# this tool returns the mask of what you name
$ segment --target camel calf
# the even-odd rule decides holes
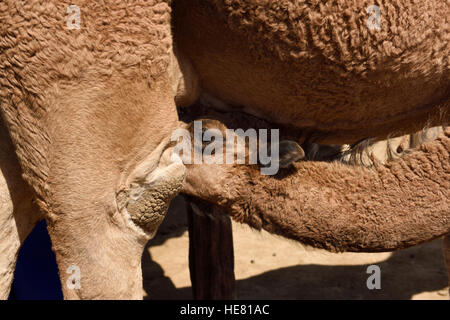
[[[218,167],[212,176],[209,166],[186,168],[179,160],[171,157],[171,133],[180,126],[176,105],[190,105],[202,91],[267,121],[293,127],[289,140],[328,143],[352,143],[366,137],[382,138],[391,133],[398,134],[414,131],[427,125],[439,125],[449,120],[448,73],[448,24],[445,20],[449,5],[442,1],[411,2],[385,1],[382,9],[390,23],[392,33],[368,31],[364,23],[366,0],[354,5],[342,0],[317,6],[308,1],[277,0],[275,6],[269,1],[138,0],[108,2],[84,0],[76,1],[82,13],[79,28],[69,28],[67,13],[70,1],[7,0],[0,3],[0,112],[9,134],[25,182],[31,188],[35,202],[45,217],[62,278],[64,298],[141,298],[142,278],[140,265],[142,250],[160,223],[169,201],[180,190],[226,207],[233,216],[254,226],[333,250],[377,251],[398,249],[442,236],[449,231],[449,185],[448,132],[397,163],[389,163],[372,171],[327,163],[299,163],[284,173],[283,179],[262,177],[249,167]],[[8,232],[2,236],[15,244],[5,250],[4,273],[10,274],[18,246],[40,215],[16,204],[22,195],[11,193],[2,218]],[[2,171],[10,193],[24,183],[6,167]],[[82,281],[80,288],[65,285],[70,278],[65,270],[80,269]],[[399,10],[411,12],[409,16],[397,20]],[[331,30],[343,30],[331,36]],[[300,187],[292,193],[292,184]],[[21,219],[30,215],[23,225]]]

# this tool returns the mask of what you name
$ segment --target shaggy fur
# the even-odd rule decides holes
[[[386,1],[358,0],[354,1],[342,0],[327,1],[283,0],[177,0],[174,5],[175,37],[178,46],[192,61],[205,91],[230,105],[273,122],[290,125],[302,129],[303,135],[315,138],[314,142],[344,144],[352,144],[366,138],[384,139],[389,135],[401,135],[419,131],[427,124],[432,127],[449,121],[450,113],[450,25],[448,21],[450,6],[449,1],[433,0],[426,1],[418,0],[412,1],[392,0]],[[374,4],[379,6],[381,11],[381,30],[369,30],[366,23],[370,16],[365,9]]]
[[[284,133],[299,142],[337,141],[350,142],[394,132],[414,131],[428,120],[430,125],[448,119],[449,92],[447,3],[440,1],[414,2],[386,1],[379,3],[384,17],[383,32],[368,32],[364,24],[367,1],[332,1],[325,5],[315,1],[222,1],[178,0],[175,13],[178,53],[172,49],[170,0],[95,1],[81,0],[75,1],[7,0],[0,3],[0,110],[11,137],[24,178],[30,185],[46,219],[60,271],[65,298],[142,298],[140,257],[145,244],[157,227],[168,202],[178,190],[184,177],[184,166],[167,160],[170,133],[179,125],[174,101],[189,105],[199,93],[197,78],[206,91],[249,112],[285,125]],[[260,228],[324,248],[369,251],[396,249],[431,239],[448,232],[449,180],[448,135],[401,160],[375,170],[349,168],[341,164],[309,163],[296,165],[297,171],[277,177],[262,177],[251,167],[219,167],[213,176],[208,166],[192,168],[186,191],[222,205],[237,219]],[[1,241],[11,241],[13,247],[5,254],[8,278],[20,242],[29,229],[14,228],[11,216],[26,216],[9,203],[3,221],[8,231]],[[66,26],[68,4],[77,4],[81,10],[81,30],[69,30]],[[65,285],[69,275],[66,271],[72,264],[81,268],[81,289],[71,290]],[[28,222],[31,227],[40,216],[30,209]],[[198,75],[188,75],[194,71],[185,55],[191,59]]]
[[[384,141],[373,141],[372,139],[364,140],[354,145],[347,146],[343,146],[340,153],[337,155],[337,159],[345,163],[359,165],[363,165],[367,167],[373,167],[374,165],[373,160],[382,163],[384,163],[389,160],[391,161],[399,158],[406,153],[412,152],[413,149],[418,147],[423,143],[434,139],[447,127],[443,126],[442,127],[426,128],[414,134],[388,139]],[[375,156],[378,152],[381,156],[376,158]]]
[[[82,99],[88,103],[96,97],[100,98],[98,91],[118,86],[118,79],[131,83],[136,82],[149,86],[166,71],[169,65],[171,48],[170,24],[170,10],[167,1],[152,1],[152,6],[146,1],[133,1],[127,4],[118,2],[111,4],[94,1],[33,1],[1,1],[0,6],[0,18],[2,22],[0,29],[0,67],[2,71],[0,79],[0,99],[3,115],[9,128],[20,159],[23,163],[25,178],[33,185],[38,196],[45,198],[48,187],[47,182],[53,155],[51,145],[53,141],[50,116],[58,112],[71,113],[71,122],[83,116],[84,110],[62,110],[61,100]],[[67,7],[71,4],[77,4],[81,9],[82,28],[78,30],[70,30],[66,27]],[[85,91],[74,92],[84,87]],[[79,88],[74,88],[75,82]]]
[[[145,182],[148,176],[161,165],[161,156],[168,147],[170,134],[178,125],[174,99],[177,86],[171,79],[173,57],[170,24],[170,2],[161,0],[147,1],[142,0],[105,2],[81,0],[76,2],[31,0],[23,1],[0,1],[0,100],[1,112],[12,138],[25,179],[32,187],[48,222],[49,230],[60,271],[65,298],[117,298],[142,299],[141,255],[147,240],[156,230],[158,223],[136,225],[123,207],[118,207],[116,196],[124,190],[128,190],[137,185],[146,188]],[[175,164],[177,182],[170,187],[160,189],[160,193],[144,193],[139,201],[157,204],[151,214],[143,213],[150,220],[162,216],[165,207],[160,201],[170,201],[183,182],[184,168],[182,164]],[[67,7],[75,3],[81,10],[81,30],[71,30],[66,27]],[[71,264],[81,268],[81,289],[71,290],[65,285],[69,275],[66,271]],[[167,177],[160,177],[155,185],[163,185]]]
[[[249,166],[205,165],[190,165],[184,192],[223,206],[237,221],[244,222],[257,229],[261,229],[293,239],[312,246],[333,251],[346,251],[371,252],[395,250],[422,243],[447,234],[450,228],[450,129],[446,129],[445,133],[435,140],[423,145],[418,149],[395,161],[389,161],[384,165],[375,164],[375,168],[353,167],[339,163],[309,162],[298,162],[292,169],[281,171],[277,176],[262,176],[257,167]]]
[[[0,251],[0,300],[7,299],[9,294],[10,288],[13,278],[17,256],[20,247],[37,222],[43,218],[33,200],[33,195],[30,188],[21,177],[21,170],[8,133],[2,121],[0,121],[0,228],[1,232]]]

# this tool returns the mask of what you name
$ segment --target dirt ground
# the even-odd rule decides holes
[[[237,299],[408,299],[430,299],[434,300],[449,299],[446,272],[442,255],[441,239],[433,242],[405,250],[392,253],[349,253],[335,254],[302,246],[292,241],[263,232],[254,231],[245,225],[233,223]],[[148,299],[192,299],[188,262],[188,235],[186,221],[186,214],[183,200],[180,196],[173,203],[167,217],[157,235],[150,243],[143,256],[144,296]],[[368,265],[377,264],[381,270],[381,290],[369,290],[366,285],[367,278],[371,275],[366,273]]]

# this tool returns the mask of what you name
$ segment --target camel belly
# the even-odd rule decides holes
[[[199,77],[203,91],[230,106],[277,123],[298,128],[303,134],[323,143],[350,143],[369,137],[382,138],[392,134],[399,135],[419,130],[427,124],[436,126],[448,119],[442,116],[450,107],[450,85],[448,31],[443,12],[449,12],[448,4],[438,1],[431,1],[426,4],[404,4],[405,8],[390,6],[381,7],[381,30],[368,30],[366,23],[368,16],[363,3],[346,7],[341,0],[334,4],[315,6],[298,1],[278,1],[280,5],[245,3],[228,3],[195,0],[176,3],[174,9],[175,37],[178,47],[191,61]]]

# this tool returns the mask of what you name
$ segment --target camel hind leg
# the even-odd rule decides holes
[[[37,222],[43,218],[40,214],[32,199],[32,192],[21,176],[21,170],[13,148],[7,131],[0,118],[0,231],[0,299],[7,299],[9,294],[13,278],[17,258],[20,247]]]

